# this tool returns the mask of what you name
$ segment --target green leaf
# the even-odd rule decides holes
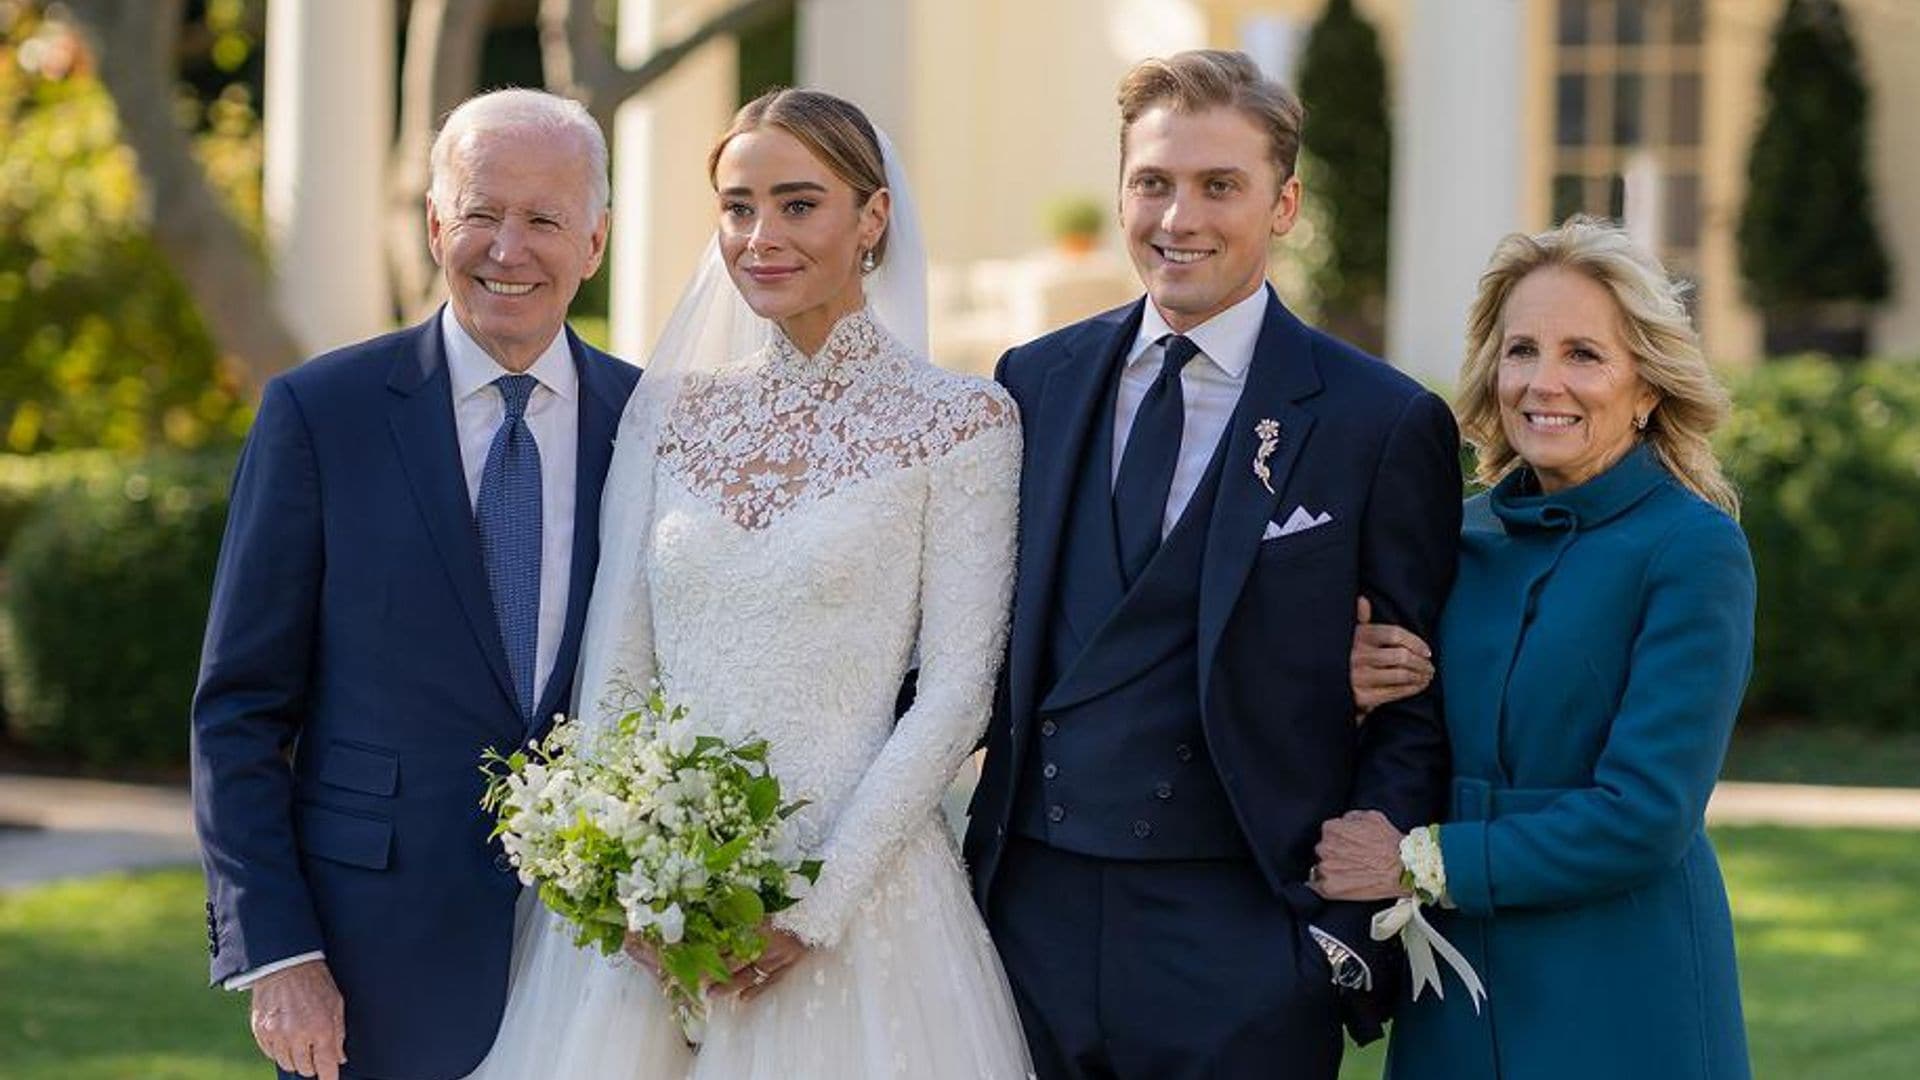
[[[753,821],[757,823],[766,821],[779,810],[780,788],[779,782],[770,776],[759,778],[748,784],[746,791],[748,809]]]
[[[729,841],[706,855],[704,863],[709,872],[717,873],[725,870],[735,862],[746,848],[751,838],[743,835]]]
[[[765,908],[758,894],[748,889],[736,887],[712,905],[713,913],[725,923],[735,927],[754,927],[766,916]]]

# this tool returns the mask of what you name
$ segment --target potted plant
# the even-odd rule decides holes
[[[1046,213],[1048,231],[1058,249],[1071,255],[1081,255],[1091,251],[1097,242],[1105,223],[1106,213],[1098,201],[1083,195],[1060,197],[1048,205]]]

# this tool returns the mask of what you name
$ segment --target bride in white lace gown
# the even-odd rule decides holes
[[[591,719],[609,687],[653,677],[704,726],[725,737],[763,736],[787,795],[810,801],[794,820],[824,868],[809,895],[773,918],[768,954],[715,996],[698,1052],[687,1047],[651,975],[631,960],[574,949],[565,926],[543,909],[531,912],[516,943],[509,1003],[495,1047],[474,1077],[588,1080],[1025,1077],[1031,1070],[1008,986],[938,809],[941,797],[985,727],[1005,634],[1012,575],[1020,435],[1013,403],[994,383],[944,372],[924,359],[924,254],[896,162],[856,108],[826,94],[783,90],[744,108],[711,160],[722,215],[717,242],[674,316],[626,414],[604,500],[602,554],[579,675],[583,713]],[[896,692],[917,657],[917,697],[896,723]]]

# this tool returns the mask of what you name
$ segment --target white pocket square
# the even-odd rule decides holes
[[[1311,513],[1302,505],[1296,506],[1283,525],[1268,521],[1262,539],[1271,539],[1289,536],[1332,523],[1333,518],[1330,512],[1323,511],[1317,514]]]

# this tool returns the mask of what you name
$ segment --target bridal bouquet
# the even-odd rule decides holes
[[[759,957],[767,942],[759,929],[768,915],[796,903],[816,878],[820,863],[802,859],[786,820],[803,803],[783,802],[780,784],[767,767],[767,744],[762,740],[734,744],[695,732],[684,709],[669,704],[657,687],[638,706],[591,735],[564,718],[529,750],[505,755],[489,750],[482,767],[490,780],[481,805],[498,818],[494,831],[525,884],[538,887],[540,900],[572,925],[576,945],[615,954],[630,931],[644,938],[658,953],[661,983],[691,1038],[704,1019],[704,987]]]

